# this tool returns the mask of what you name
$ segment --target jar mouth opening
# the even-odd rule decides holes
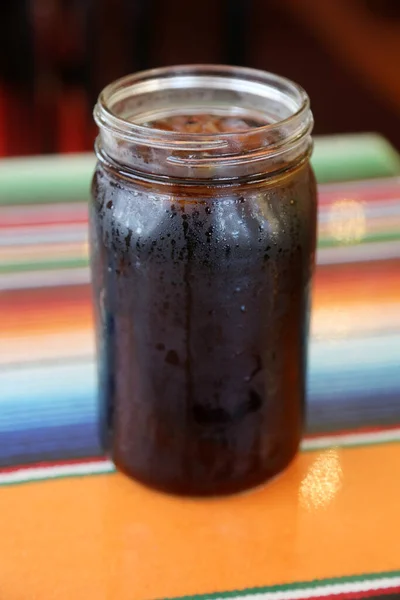
[[[144,71],[118,79],[103,89],[94,110],[94,117],[98,126],[105,129],[126,141],[145,143],[151,146],[192,149],[221,149],[232,144],[232,140],[245,141],[247,137],[267,136],[278,130],[287,141],[307,132],[304,128],[304,122],[310,110],[308,96],[301,86],[281,76],[255,69],[222,65],[184,65],[173,67],[166,67]],[[255,117],[265,123],[251,128],[225,132],[189,133],[157,129],[143,123],[174,114],[194,114],[207,111],[219,116]]]
[[[213,65],[188,65],[149,70],[122,78],[112,83],[101,92],[94,111],[94,117],[100,131],[96,152],[99,160],[122,165],[129,171],[181,179],[229,179],[283,171],[309,155],[312,147],[311,136],[313,121],[306,92],[296,83],[274,74],[249,68]],[[182,117],[189,114],[207,115],[211,117],[228,116],[246,117],[246,123],[263,123],[262,125],[228,131],[204,132],[173,131],[152,127],[154,121],[174,115]]]

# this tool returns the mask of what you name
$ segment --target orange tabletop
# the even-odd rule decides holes
[[[379,573],[400,568],[400,430],[391,430],[388,443],[383,432],[337,437],[335,445],[317,450],[303,451],[287,471],[270,484],[245,494],[222,499],[204,500],[175,498],[149,490],[121,475],[112,473],[52,480],[2,487],[0,495],[0,597],[5,600],[88,600],[144,600],[196,595],[230,590],[339,577],[337,592],[350,583],[345,576],[364,575],[362,579],[351,579],[353,585],[372,581],[378,583],[386,577],[371,580],[366,574]],[[334,441],[315,437],[309,444],[313,447]],[[399,580],[391,573],[393,588],[398,587]],[[311,583],[314,591],[328,582]]]

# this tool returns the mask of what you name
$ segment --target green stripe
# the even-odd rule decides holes
[[[88,259],[86,258],[80,258],[60,260],[37,262],[7,263],[0,266],[0,274],[6,274],[15,272],[19,273],[27,271],[41,271],[59,269],[68,269],[79,268],[88,266]]]
[[[391,440],[376,440],[360,442],[341,443],[335,444],[333,440],[332,445],[321,446],[323,447],[307,448],[301,448],[301,452],[306,452],[304,453],[312,452],[316,452],[324,450],[331,448],[343,448],[348,449],[364,447],[377,446],[383,445],[396,444],[400,443],[400,436]]]
[[[374,581],[385,578],[394,578],[400,576],[400,571],[385,572],[365,575],[344,576],[336,578],[322,579],[269,586],[249,588],[242,590],[236,590],[216,593],[191,595],[187,596],[163,599],[164,600],[214,600],[225,599],[248,596],[264,593],[268,593],[288,591],[299,591],[307,589],[315,589],[320,587],[338,584],[358,583],[365,581]]]
[[[400,174],[400,157],[396,150],[384,137],[374,133],[360,133],[362,134],[339,135],[318,137],[314,137],[314,151],[312,159],[312,163],[319,183],[343,182],[350,180],[361,180],[366,179],[392,177]]]
[[[385,233],[384,232],[375,234],[367,235],[360,240],[358,240],[353,243],[347,243],[339,242],[333,238],[329,237],[324,238],[320,237],[317,244],[318,248],[335,247],[352,247],[368,243],[372,243],[388,241],[396,241],[400,240],[400,231],[393,231]]]
[[[0,205],[17,204],[50,203],[71,201],[73,202],[86,200],[89,196],[90,184],[95,164],[94,154],[86,153],[80,153],[75,155],[63,155],[41,156],[29,158],[8,158],[0,160]]]

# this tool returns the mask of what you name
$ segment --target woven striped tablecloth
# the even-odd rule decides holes
[[[400,597],[400,410],[400,179],[389,179],[320,186],[318,265],[314,289],[307,429],[301,453],[289,469],[271,484],[243,495],[213,500],[180,499],[153,492],[114,472],[112,464],[101,455],[97,437],[93,332],[87,259],[87,209],[85,201],[69,202],[65,188],[53,202],[29,202],[30,196],[0,206],[0,600],[144,600],[181,597],[269,599]]]

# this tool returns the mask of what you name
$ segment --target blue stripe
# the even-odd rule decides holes
[[[3,369],[0,374],[0,465],[34,462],[40,460],[54,460],[98,454],[100,450],[97,435],[97,413],[95,367],[93,359],[82,360],[74,362]],[[315,433],[363,426],[392,424],[400,421],[400,336],[395,334],[335,340],[313,340],[310,346],[310,363],[308,405],[308,430]]]
[[[1,434],[0,466],[11,466],[31,462],[48,461],[99,456],[101,452],[97,430],[97,425],[95,421],[67,426],[31,428],[15,433],[11,431]]]

